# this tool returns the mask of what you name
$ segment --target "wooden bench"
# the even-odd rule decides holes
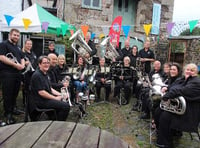
[[[41,122],[32,122],[22,123],[6,126],[0,128],[0,147],[17,147],[21,148],[36,147],[51,147],[55,148],[56,147],[61,148],[65,147],[70,148],[122,148],[127,148],[132,147],[121,139],[113,134],[101,129],[82,124],[70,122],[50,121],[43,121]]]

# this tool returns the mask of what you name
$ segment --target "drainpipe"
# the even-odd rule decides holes
[[[64,14],[65,10],[65,0],[63,0],[63,15],[62,20],[65,21],[65,14],[64,16],[65,12]]]

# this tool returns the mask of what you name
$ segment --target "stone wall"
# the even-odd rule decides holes
[[[200,37],[199,39],[195,39],[189,40],[187,42],[187,46],[185,58],[185,64],[191,63],[192,62],[198,65],[200,65],[200,55],[199,57],[200,49]]]

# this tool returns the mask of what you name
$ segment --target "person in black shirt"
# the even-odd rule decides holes
[[[130,47],[130,43],[128,39],[125,41],[125,45],[124,49],[123,47],[121,51],[123,55],[123,59],[125,56],[129,56],[130,58],[132,51]]]
[[[48,77],[47,72],[49,70],[50,64],[50,59],[46,56],[40,56],[38,60],[39,66],[39,70],[38,68],[32,76],[31,81],[30,87],[31,85],[31,91],[30,102],[34,102],[29,105],[29,112],[30,114],[34,114],[34,107],[36,106],[39,108],[43,109],[47,109],[52,108],[50,109],[55,109],[57,113],[57,120],[61,121],[65,121],[67,117],[70,110],[70,106],[69,106],[68,102],[66,102],[62,101],[63,97],[62,99],[61,93],[52,88],[51,84]],[[31,115],[32,117],[35,115]]]
[[[28,38],[25,42],[25,44],[23,48],[22,49],[23,52],[25,57],[25,63],[26,67],[24,72],[23,70],[23,81],[24,85],[23,94],[24,95],[23,97],[23,101],[25,104],[25,98],[27,98],[27,94],[29,94],[30,90],[29,86],[30,84],[30,80],[33,73],[36,70],[37,66],[37,58],[35,54],[32,50],[32,41],[29,39]]]
[[[115,80],[116,84],[114,90],[114,97],[119,96],[120,92],[120,89],[123,88],[124,88],[124,92],[126,101],[126,103],[122,105],[124,105],[129,103],[131,88],[133,77],[133,71],[130,67],[130,59],[127,55],[125,58],[124,56],[123,64],[120,68],[113,76],[114,77],[116,81]]]
[[[44,53],[44,55],[48,56],[48,54],[52,53],[56,54],[57,57],[58,55],[58,54],[55,50],[55,43],[52,41],[49,42],[48,51],[47,49]]]
[[[96,83],[97,100],[97,102],[100,101],[100,95],[101,87],[104,87],[105,89],[105,98],[107,102],[109,100],[109,96],[111,91],[111,75],[109,71],[105,71],[107,70],[105,64],[105,58],[100,58],[99,63],[99,67],[95,77]]]
[[[151,62],[153,62],[155,57],[154,58],[154,54],[152,50],[150,50],[150,41],[146,41],[144,44],[144,48],[143,49],[139,51],[139,57],[141,57],[141,59],[140,59],[143,64],[144,64],[145,68],[145,73],[148,74],[149,74],[149,73],[151,70]]]
[[[11,124],[15,123],[15,120],[12,115],[13,115],[14,108],[16,104],[16,98],[17,98],[21,83],[21,70],[23,70],[25,66],[24,56],[21,50],[18,46],[17,44],[19,40],[20,36],[20,34],[19,30],[15,29],[11,29],[10,33],[9,34],[9,39],[1,43],[0,44],[0,58],[1,66],[0,64],[1,69],[1,73],[3,78],[2,81],[2,89],[4,104],[4,116],[5,114],[7,124]]]

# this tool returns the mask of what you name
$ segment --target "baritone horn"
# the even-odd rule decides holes
[[[71,45],[72,49],[79,55],[81,55],[88,64],[92,64],[92,58],[90,57],[91,58],[86,58],[85,55],[87,54],[91,54],[92,50],[87,43],[86,43],[81,34],[81,30],[80,29],[74,33],[69,39],[69,40],[73,40],[74,39],[73,43]]]
[[[100,44],[101,49],[104,53],[104,57],[106,57],[108,59],[112,60],[118,57],[119,55],[119,54],[114,47],[110,42],[110,37],[108,37],[104,39]]]

